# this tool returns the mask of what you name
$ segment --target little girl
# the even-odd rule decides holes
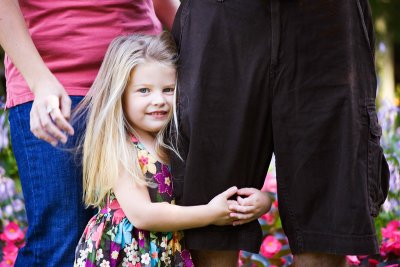
[[[176,79],[176,47],[168,32],[157,36],[136,35],[119,37],[111,43],[93,86],[77,111],[87,116],[87,128],[83,144],[84,199],[87,206],[98,207],[99,211],[89,222],[77,246],[74,266],[193,266],[189,251],[185,249],[180,230],[210,225],[228,225],[239,219],[228,206],[237,205],[236,201],[228,200],[238,191],[235,186],[218,195],[205,205],[185,207],[174,205],[173,182],[168,165],[166,146],[163,142],[163,133],[173,113],[174,90]]]

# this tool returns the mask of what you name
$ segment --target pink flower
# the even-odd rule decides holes
[[[260,253],[264,256],[268,258],[272,258],[273,257],[281,250],[282,246],[282,245],[274,236],[270,235],[264,239],[264,240],[261,246]]]
[[[114,212],[112,218],[112,222],[118,224],[121,222],[124,217],[125,219],[125,215],[117,200],[115,199],[114,199],[109,206],[110,209],[115,211]]]
[[[349,264],[359,266],[361,262],[360,261],[357,256],[350,255],[346,257],[346,259],[348,263]]]
[[[17,252],[9,253],[10,252],[6,253],[3,250],[4,254],[4,256],[2,262],[0,263],[0,267],[5,267],[14,266],[15,261],[17,256]]]
[[[383,238],[382,243],[380,249],[380,254],[384,257],[391,253],[400,256],[400,222],[399,220],[395,220],[388,223],[388,225],[384,228],[382,228],[382,234]]]
[[[10,260],[12,259],[4,258],[2,262],[0,263],[0,267],[10,267],[14,266],[14,261]]]
[[[276,193],[277,191],[277,185],[276,178],[270,173],[268,173],[265,179],[263,187],[262,187],[261,191],[265,192],[269,192]]]
[[[17,242],[18,241],[22,241],[24,238],[24,234],[19,227],[15,222],[10,222],[5,228],[3,233],[0,235],[0,239],[6,241],[13,241]]]
[[[395,220],[390,222],[389,222],[386,227],[385,227],[381,229],[382,233],[382,237],[386,238],[390,238],[396,231],[398,235],[400,232],[399,233],[400,224],[400,220]]]
[[[104,227],[104,222],[101,222],[99,226],[98,226],[96,230],[93,234],[91,238],[93,239],[91,240],[96,242],[95,244],[96,250],[99,247],[103,231]]]
[[[6,242],[5,246],[3,248],[3,254],[6,255],[14,255],[16,256],[18,252],[18,247],[12,242]]]

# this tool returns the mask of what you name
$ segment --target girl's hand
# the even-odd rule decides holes
[[[217,225],[231,225],[235,218],[230,217],[231,211],[228,206],[234,205],[238,206],[237,205],[237,202],[233,200],[229,200],[229,198],[236,194],[238,190],[236,186],[230,188],[218,195],[213,198],[207,205],[209,208],[215,219],[213,220],[212,224]]]
[[[272,201],[268,194],[257,189],[253,188],[242,188],[237,191],[238,196],[237,199],[237,204],[231,204],[229,207],[231,211],[230,217],[235,219],[233,223],[234,226],[244,224],[259,218],[261,216],[269,211],[271,207]]]

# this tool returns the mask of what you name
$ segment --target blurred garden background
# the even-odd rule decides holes
[[[380,244],[380,254],[371,256],[357,256],[349,255],[347,259],[350,266],[383,266],[400,267],[400,0],[370,0],[372,9],[376,34],[376,66],[379,84],[377,101],[379,121],[383,130],[381,142],[385,154],[389,164],[391,174],[389,196],[375,222]],[[24,206],[16,163],[13,154],[9,136],[9,130],[7,112],[4,108],[6,91],[4,75],[3,57],[5,53],[0,49],[0,186],[0,267],[7,266],[13,266],[18,250],[24,243],[24,239],[27,223],[24,211]],[[263,228],[264,238],[259,254],[240,252],[239,266],[290,266],[292,262],[292,256],[280,222],[277,205],[274,163],[272,161],[264,186],[264,190],[268,191],[274,199],[272,210],[259,219]]]

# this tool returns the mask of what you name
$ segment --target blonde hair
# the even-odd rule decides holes
[[[129,80],[131,72],[137,65],[146,62],[154,61],[173,66],[176,68],[177,52],[175,44],[170,34],[166,32],[156,36],[144,35],[134,35],[118,37],[111,42],[97,76],[87,95],[80,104],[76,112],[80,116],[86,116],[87,122],[85,135],[82,140],[83,158],[83,179],[84,201],[87,206],[99,207],[105,200],[116,181],[121,171],[127,171],[132,176],[134,181],[141,183],[146,183],[151,186],[142,173],[137,156],[137,151],[129,136],[135,131],[129,124],[124,114],[122,97]],[[156,145],[157,152],[161,158],[166,158],[165,147],[169,147],[163,142],[167,124],[163,129],[157,134]]]

